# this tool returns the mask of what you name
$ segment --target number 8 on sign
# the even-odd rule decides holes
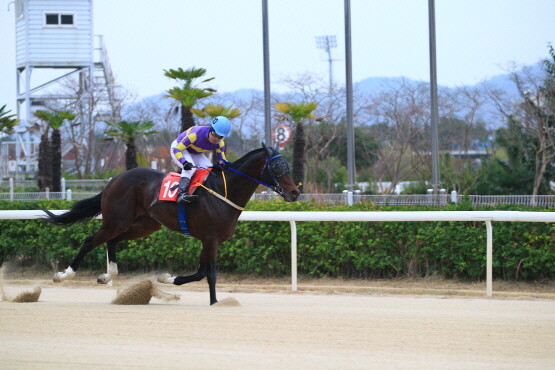
[[[291,134],[291,130],[288,125],[280,124],[275,127],[274,128],[272,132],[274,141],[275,142],[279,143],[280,147],[282,147],[287,143],[289,139]]]

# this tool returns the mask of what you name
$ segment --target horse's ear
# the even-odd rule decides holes
[[[280,147],[279,142],[276,142],[274,147],[274,151],[277,153],[279,153]]]
[[[272,150],[272,149],[267,147],[264,142],[262,142],[262,146],[265,150],[266,151],[268,156],[271,157],[273,155]]]

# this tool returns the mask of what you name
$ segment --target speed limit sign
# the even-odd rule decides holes
[[[280,125],[275,126],[272,132],[274,142],[280,143],[279,144],[279,146],[282,147],[288,142],[291,135],[291,130],[288,125],[282,124],[278,124]]]

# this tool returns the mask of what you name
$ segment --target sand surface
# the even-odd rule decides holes
[[[0,369],[41,368],[91,368],[272,369],[449,368],[533,368],[542,369],[555,368],[555,301],[472,298],[443,298],[435,297],[332,295],[299,293],[242,293],[220,292],[219,298],[223,305],[209,306],[208,291],[188,291],[182,287],[163,286],[163,290],[182,295],[179,302],[166,302],[153,298],[148,305],[131,306],[110,304],[116,293],[116,288],[103,286],[77,287],[59,285],[43,287],[39,301],[35,303],[0,302]],[[13,292],[24,290],[22,286],[7,286]]]

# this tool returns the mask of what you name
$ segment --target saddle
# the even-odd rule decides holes
[[[166,176],[162,181],[161,186],[159,191],[159,195],[158,200],[169,201],[175,201],[176,203],[179,191],[178,187],[180,178],[180,173],[170,172]],[[196,170],[188,188],[188,194],[192,195],[199,186],[204,183],[206,179],[212,168],[205,169],[200,169]]]

